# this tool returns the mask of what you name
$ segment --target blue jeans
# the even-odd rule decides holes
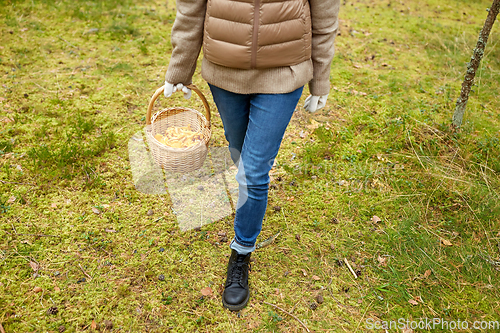
[[[234,223],[235,237],[229,246],[241,254],[246,254],[255,250],[256,240],[262,228],[262,222],[267,208],[268,188],[270,179],[269,175],[286,129],[301,96],[303,87],[287,94],[241,94],[233,93],[217,87],[209,85],[223,123],[226,137],[229,143],[231,157],[238,167],[236,178],[239,184],[238,201]]]

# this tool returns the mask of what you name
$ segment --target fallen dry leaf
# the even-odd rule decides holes
[[[33,292],[38,293],[42,291],[42,288],[40,287],[34,287]]]
[[[97,322],[96,324],[95,320],[92,320],[90,327],[91,329],[96,330],[97,328]]]
[[[445,239],[441,238],[441,243],[446,246],[452,246],[453,244],[449,241]]]
[[[317,281],[321,280],[321,278],[315,275],[313,275],[312,278],[313,280]]]
[[[36,262],[30,261],[29,264],[30,266],[35,272],[39,270],[39,266]]]
[[[305,269],[301,269],[302,272],[304,276],[307,276],[307,271],[306,273]]]
[[[418,305],[418,302],[413,299],[411,299],[407,301],[409,302],[409,303],[413,305]]]
[[[213,292],[211,288],[210,287],[206,287],[202,289],[201,290],[201,294],[204,296],[212,296],[213,294]]]
[[[372,222],[374,223],[378,223],[382,221],[378,216],[374,215],[372,218]]]
[[[431,274],[431,270],[426,270],[423,277],[426,278],[430,276]]]
[[[116,233],[116,230],[110,229],[105,229],[105,232],[112,233]]]
[[[247,327],[249,328],[247,329],[255,329],[260,326],[260,322],[252,322],[248,323]]]
[[[377,261],[378,259],[379,265],[383,266],[387,266],[387,257],[378,256]]]
[[[354,90],[349,91],[353,94],[356,95],[366,96],[368,94],[364,92],[359,92],[359,91],[352,89]]]
[[[95,207],[92,207],[92,212],[96,214],[100,214],[102,212],[100,210]]]
[[[315,119],[310,119],[310,124],[306,125],[306,128],[313,130],[317,128],[321,125],[319,122],[314,120]]]
[[[11,203],[15,202],[16,198],[15,196],[11,196],[7,201],[7,203]]]

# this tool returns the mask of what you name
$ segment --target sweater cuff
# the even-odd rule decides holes
[[[184,62],[181,60],[178,64],[170,63],[166,72],[165,81],[174,84],[183,83],[181,84],[187,85],[192,83],[192,77],[194,73],[196,67],[188,69],[184,66],[180,65]]]
[[[318,80],[312,79],[314,80],[309,81],[309,85],[308,83],[310,94],[314,96],[319,96],[328,95],[330,90],[330,84],[329,80]]]

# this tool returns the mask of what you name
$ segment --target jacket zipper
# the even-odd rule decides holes
[[[258,33],[260,17],[260,0],[255,0],[254,3],[254,18],[253,33],[252,37],[251,58],[251,68],[254,69],[256,68],[257,57],[258,41]]]

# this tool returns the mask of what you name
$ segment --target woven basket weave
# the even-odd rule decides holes
[[[167,171],[184,173],[193,171],[199,169],[203,164],[206,157],[208,144],[211,136],[210,109],[207,101],[205,97],[199,89],[194,84],[186,86],[191,90],[195,91],[203,103],[206,112],[206,116],[194,109],[183,107],[173,107],[164,109],[152,115],[151,115],[154,104],[159,95],[163,93],[165,87],[160,87],[153,95],[150,101],[147,112],[146,121],[146,137],[150,150],[157,165]],[[167,128],[174,126],[179,127],[187,126],[190,125],[191,129],[202,134],[202,140],[196,145],[186,148],[174,148],[163,144],[154,138],[156,134],[164,134]]]

